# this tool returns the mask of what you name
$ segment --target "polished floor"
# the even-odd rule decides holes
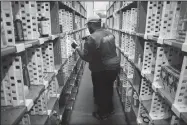
[[[126,119],[124,114],[122,108],[116,89],[115,88],[114,95],[114,101],[113,99],[115,106],[115,114],[108,119],[103,121],[100,121],[96,119],[92,116],[92,111],[94,111],[95,105],[94,107],[93,100],[93,93],[92,88],[91,73],[89,69],[88,70],[88,65],[87,63],[84,72],[79,89],[79,93],[78,93],[76,101],[68,124],[71,125],[127,125]]]

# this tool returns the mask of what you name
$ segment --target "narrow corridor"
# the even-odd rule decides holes
[[[94,111],[93,94],[91,77],[91,73],[88,67],[88,65],[87,63],[84,72],[79,89],[79,90],[75,104],[69,121],[69,125],[127,125],[123,111],[118,94],[117,93],[116,88],[114,92],[114,97],[113,99],[115,107],[115,114],[108,119],[103,121],[99,121],[92,116],[92,112]]]

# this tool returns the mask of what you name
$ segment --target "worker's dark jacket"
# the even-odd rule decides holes
[[[100,30],[96,30],[93,34],[91,34],[85,42],[84,47],[84,56],[82,57],[85,61],[89,62],[89,67],[92,72],[97,72],[105,70],[114,70],[119,69],[120,65],[120,60],[118,56],[117,57],[115,42],[115,38],[113,34],[105,29],[98,29]]]

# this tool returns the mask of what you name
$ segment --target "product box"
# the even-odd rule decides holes
[[[161,79],[162,83],[161,81],[164,90],[168,93],[169,93],[174,100],[175,97],[175,93],[176,95],[177,88],[179,81],[180,72],[178,71],[174,68],[170,66],[165,66],[161,68]]]

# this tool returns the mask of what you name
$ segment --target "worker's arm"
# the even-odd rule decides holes
[[[90,62],[92,58],[93,43],[93,39],[89,38],[85,41],[84,45],[84,49],[82,51],[81,48],[78,46],[75,48],[81,58],[82,59],[86,61],[86,62]]]
[[[88,45],[84,44],[84,49],[82,51],[80,47],[76,47],[76,50],[81,58],[82,59],[86,61],[87,62],[89,62],[91,59],[88,54],[88,50],[86,46]]]

